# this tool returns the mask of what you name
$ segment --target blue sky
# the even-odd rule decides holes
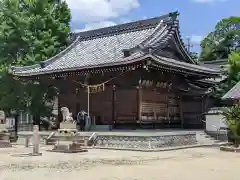
[[[66,0],[72,12],[72,22],[71,26],[74,31],[79,31],[92,29],[109,26],[121,23],[154,17],[174,11],[178,10],[180,14],[180,29],[183,39],[190,37],[193,45],[192,51],[199,51],[199,43],[203,37],[213,30],[217,22],[223,18],[226,18],[230,16],[240,16],[240,0]]]

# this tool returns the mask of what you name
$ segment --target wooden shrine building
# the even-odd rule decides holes
[[[182,41],[179,30],[178,12],[174,12],[159,17],[93,30],[81,32],[77,34],[74,42],[65,50],[50,59],[34,65],[26,67],[12,67],[12,74],[19,77],[35,79],[44,81],[47,79],[49,84],[53,85],[59,88],[60,93],[58,98],[59,108],[64,106],[68,107],[75,117],[78,111],[83,110],[88,111],[92,119],[95,119],[96,124],[105,125],[110,125],[114,128],[151,127],[156,128],[203,128],[202,115],[208,106],[208,97],[212,90],[212,83],[208,83],[206,79],[218,77],[220,73],[219,71],[199,65],[188,53]],[[58,119],[61,120],[60,110]],[[87,89],[90,93],[88,97]]]

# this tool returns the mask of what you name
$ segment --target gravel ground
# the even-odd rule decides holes
[[[51,148],[50,146],[41,147],[42,156],[31,157],[25,154],[31,152],[31,148],[25,148],[21,146],[17,147],[11,148],[0,149],[0,180],[64,180],[68,179],[75,180],[145,180],[198,180],[206,179],[217,180],[239,180],[240,174],[239,168],[240,160],[240,154],[234,153],[221,152],[216,148],[197,148],[182,150],[163,152],[142,152],[126,151],[98,150],[90,149],[88,152],[75,154],[64,154],[44,151]]]

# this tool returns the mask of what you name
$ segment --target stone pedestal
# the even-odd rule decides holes
[[[8,132],[7,128],[7,124],[0,124],[0,133],[7,133]]]
[[[10,141],[9,134],[7,132],[3,131],[3,133],[0,129],[0,148],[3,148],[12,147],[11,143],[10,145]]]
[[[58,130],[59,133],[68,135],[71,134],[76,134],[77,132],[77,128],[76,123],[68,122],[61,122],[60,124],[60,128]]]
[[[58,142],[54,145],[52,150],[49,151],[53,152],[70,153],[86,152],[88,151],[81,148],[81,144],[78,142],[78,138],[79,138],[77,135],[78,132],[76,128],[76,124],[74,123],[68,122],[64,122],[60,124],[60,129],[58,129],[58,131],[55,135],[55,137],[57,141]]]
[[[81,146],[82,145],[76,142],[57,142],[59,143],[55,144],[52,150],[49,151],[53,152],[68,153],[76,153],[83,152],[87,152],[87,150],[86,149],[82,149]]]

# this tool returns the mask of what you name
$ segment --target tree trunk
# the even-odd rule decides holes
[[[41,130],[40,127],[40,115],[36,114],[34,115],[33,116],[33,125],[38,125],[39,129],[39,132]]]
[[[15,137],[16,142],[18,139],[18,119],[19,115],[18,112],[15,116],[14,114],[15,123],[14,127]]]
[[[234,145],[234,139],[233,135],[234,137],[232,130],[228,128],[227,131],[228,141],[229,143],[233,143]]]

